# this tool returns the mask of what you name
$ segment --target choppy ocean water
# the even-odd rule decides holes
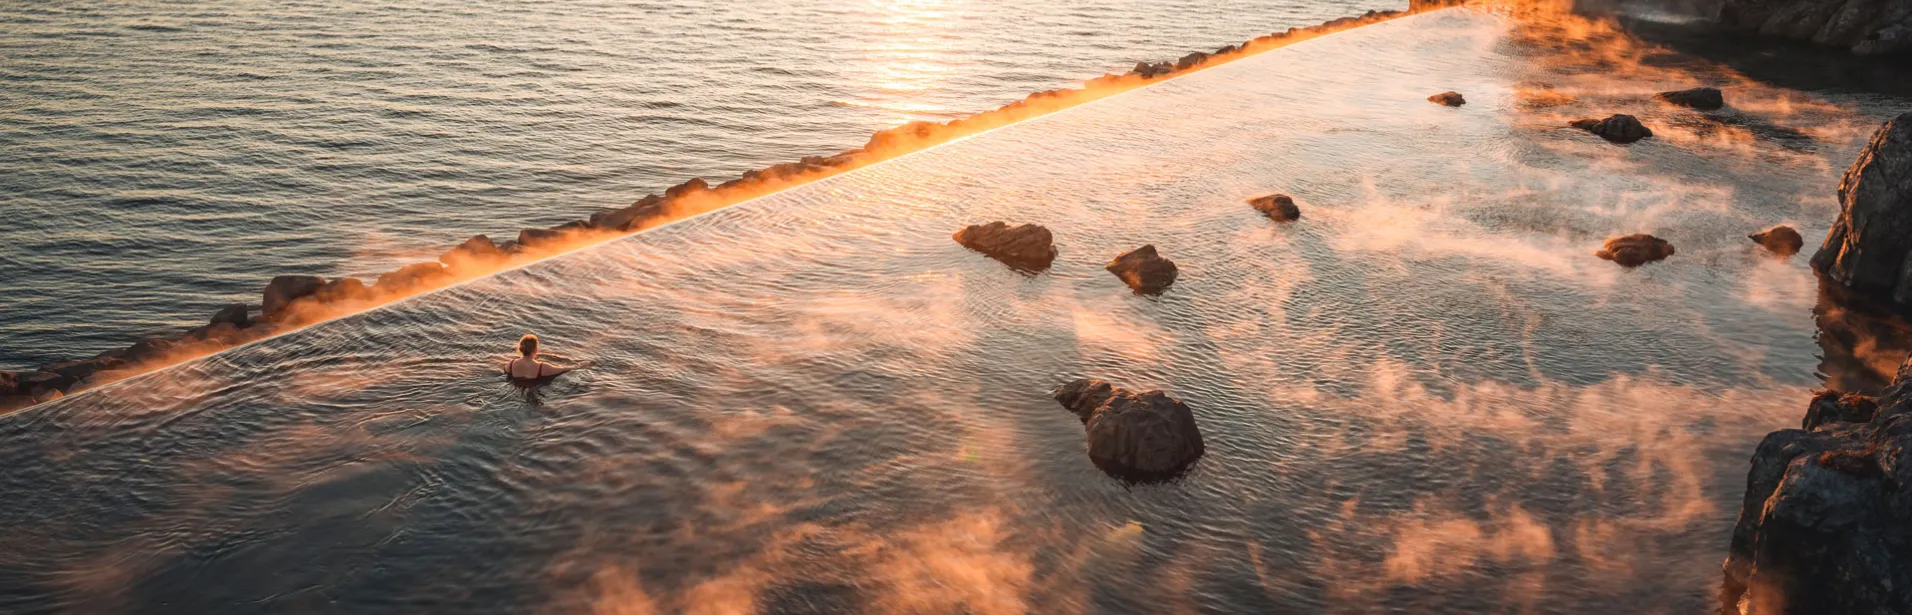
[[[951,119],[1112,71],[1372,9],[1403,9],[1403,0],[971,2],[958,0],[557,2],[403,0],[398,2],[16,2],[0,6],[0,205],[0,368],[22,368],[126,345],[144,334],[199,324],[221,304],[249,300],[275,274],[364,275],[429,258],[473,233],[512,236],[522,226],[547,226],[636,199],[693,176],[725,178],[770,164],[859,147],[872,131],[914,119]]]

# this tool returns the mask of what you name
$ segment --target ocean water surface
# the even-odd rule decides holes
[[[916,119],[947,120],[1128,67],[1368,10],[1405,8],[1405,0],[1091,0],[1024,2],[947,0],[546,2],[476,1],[127,2],[60,0],[0,4],[0,205],[7,217],[0,238],[0,369],[24,369],[120,347],[153,333],[200,325],[221,305],[257,301],[264,281],[278,274],[368,275],[431,258],[477,232],[508,239],[523,227],[546,227],[631,201],[697,175],[719,180],[770,164],[861,147],[872,131]]]
[[[1830,188],[1879,120],[1909,102],[1884,96],[1795,93],[1656,57],[1652,71],[1603,58],[1560,61],[1553,40],[1494,14],[1448,9],[1311,40],[525,267],[0,417],[0,612],[1105,613],[1221,612],[1700,613],[1710,608],[1750,449],[1765,432],[1796,423],[1822,364],[1812,316],[1818,289],[1802,258],[1773,258],[1743,235],[1785,221],[1818,238],[1836,209]],[[1193,407],[1209,452],[1179,481],[1135,486],[1106,477],[1084,457],[1081,425],[1047,391],[1082,374],[1171,392]],[[1062,254],[1051,271],[1026,276],[954,244],[960,226],[999,218],[1053,228]],[[513,339],[537,331],[553,352],[598,363],[539,390],[517,390],[496,374]],[[1150,242],[1181,266],[1181,278],[1161,297],[1135,296],[1100,267],[1110,256]],[[1604,237],[1649,231],[1679,246],[1674,259],[1629,271],[1590,256]],[[1657,137],[1623,148],[1564,127],[1564,117],[1635,112]],[[1654,103],[1649,94],[1697,79],[1729,82],[1730,109],[1706,115]],[[1242,202],[1276,190],[1296,196],[1304,215],[1296,224],[1271,223]],[[1449,88],[1466,93],[1468,106],[1447,109],[1423,98]]]

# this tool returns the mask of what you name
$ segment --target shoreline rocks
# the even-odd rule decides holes
[[[1053,397],[1084,423],[1088,454],[1095,465],[1111,476],[1141,482],[1172,478],[1182,473],[1205,453],[1205,446],[1191,410],[1182,402],[1158,390],[1135,393],[1098,379],[1082,378],[1066,384],[1053,391]]]
[[[1450,107],[1458,107],[1466,104],[1464,97],[1459,93],[1452,91],[1447,91],[1427,97],[1428,101]]]
[[[1595,253],[1596,256],[1628,268],[1638,267],[1646,263],[1660,261],[1676,253],[1676,249],[1668,242],[1648,234],[1632,234],[1624,236],[1608,239],[1600,250]]]
[[[1751,615],[1778,615],[1809,612],[1833,615],[1912,612],[1912,514],[1912,362],[1901,366],[1893,384],[1879,398],[1828,391],[1819,392],[1809,403],[1800,428],[1771,432],[1758,446],[1752,458],[1739,517],[1732,532],[1720,598],[1723,610]]]
[[[1269,218],[1278,221],[1284,222],[1296,220],[1300,217],[1301,213],[1298,207],[1290,196],[1285,194],[1274,194],[1251,199],[1246,202]]]
[[[952,237],[957,243],[988,256],[1015,268],[1034,272],[1048,269],[1057,255],[1052,234],[1048,229],[1038,225],[1026,224],[1010,227],[1004,222],[996,221],[981,225],[971,225],[955,233]]]
[[[1603,120],[1587,119],[1573,120],[1569,125],[1593,134],[1615,144],[1629,144],[1654,135],[1652,131],[1641,123],[1633,116],[1625,114],[1614,114]]]
[[[1857,293],[1875,297],[1905,310],[1912,301],[1912,267],[1906,267],[1907,256],[1912,255],[1912,112],[1907,112],[1882,125],[1843,176],[1838,188],[1841,209],[1823,244],[1811,259],[1811,266],[1831,280]]]
[[[1912,7],[1895,0],[1720,0],[1712,21],[1722,29],[1743,34],[1806,41],[1819,45],[1846,49],[1857,55],[1878,56],[1912,53]]]
[[[1173,261],[1160,256],[1152,243],[1117,256],[1104,268],[1114,274],[1138,294],[1158,294],[1174,283],[1178,274],[1178,269]]]
[[[1779,225],[1766,230],[1747,235],[1749,239],[1775,254],[1781,256],[1791,256],[1799,252],[1803,247],[1804,242],[1803,238],[1796,230],[1789,226]]]

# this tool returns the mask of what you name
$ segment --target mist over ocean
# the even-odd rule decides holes
[[[505,239],[526,226],[547,226],[631,201],[693,176],[720,180],[769,164],[860,147],[872,131],[915,119],[948,120],[1131,66],[1373,9],[1404,9],[1406,0],[1095,0],[1060,2],[921,0],[823,2],[736,0],[662,2],[441,0],[142,3],[64,0],[0,5],[0,297],[0,369],[20,369],[124,346],[146,334],[200,324],[221,304],[258,301],[259,288],[274,274],[367,275],[426,259],[478,232]]]

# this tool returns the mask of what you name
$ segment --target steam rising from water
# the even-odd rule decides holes
[[[1585,105],[1646,105],[1573,85],[1573,63],[1554,64],[1511,20],[1454,10],[1364,28],[1233,63],[182,366],[0,419],[0,491],[25,497],[0,501],[0,607],[82,609],[663,612],[1697,612],[1707,607],[1752,442],[1791,421],[1816,378],[1809,274],[1802,259],[1775,263],[1742,237],[1779,220],[1821,220],[1831,168],[1856,148],[1835,128],[1800,149],[1766,131],[1730,147],[1679,137],[1678,109],[1637,113],[1670,137],[1620,148],[1556,125],[1515,98],[1520,84],[1547,83]],[[1083,373],[1170,391],[1194,407],[1209,453],[1181,482],[1137,487],[1108,480],[1084,458],[1080,423],[1045,395],[1053,384]],[[948,241],[951,229],[996,218],[1054,228],[1062,254],[1051,272],[1025,277]],[[497,362],[522,331],[599,365],[527,396],[495,380]],[[1162,298],[1136,297],[1099,267],[1111,254],[1153,242],[1183,270]],[[1624,271],[1589,255],[1605,235],[1649,230],[1680,245],[1673,260]],[[1811,99],[1782,117],[1741,109],[1746,120],[1830,128],[1880,113],[1868,100]],[[1240,202],[1274,190],[1296,195],[1305,218],[1276,226]],[[1469,96],[1467,108],[1431,106],[1424,96],[1451,88]]]

